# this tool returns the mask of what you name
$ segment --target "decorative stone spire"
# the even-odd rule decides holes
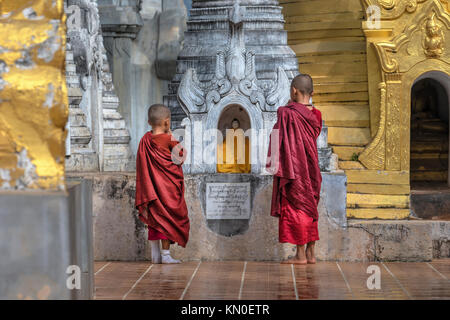
[[[279,102],[280,84],[289,82],[298,72],[298,65],[296,56],[287,44],[287,35],[284,29],[284,21],[278,1],[258,0],[223,1],[210,1],[194,0],[187,25],[183,49],[179,55],[177,63],[177,73],[169,85],[169,95],[164,97],[164,102],[172,109],[172,120],[174,128],[179,127],[189,111],[184,102],[180,99],[183,94],[177,96],[179,87],[185,73],[186,81],[196,94],[190,97],[198,103],[195,112],[208,112],[206,106],[208,99],[222,99],[227,90],[227,81],[238,85],[238,90],[243,89],[252,100],[259,105],[260,110],[275,111]],[[221,86],[217,90],[222,97],[218,98],[216,93],[209,93],[208,98],[204,92],[214,91],[214,84]]]

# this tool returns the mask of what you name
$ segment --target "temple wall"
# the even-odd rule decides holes
[[[314,102],[322,112],[326,123],[329,127],[329,142],[339,159],[339,168],[345,170],[348,178],[347,217],[354,218],[404,219],[410,215],[410,148],[409,143],[410,93],[414,78],[427,71],[438,70],[448,74],[447,49],[441,57],[428,57],[422,46],[425,31],[417,31],[433,10],[439,17],[440,28],[445,34],[448,14],[448,2],[439,0],[409,1],[392,1],[392,8],[383,2],[375,0],[338,0],[331,8],[325,0],[279,1],[284,8],[289,43],[299,58],[299,71],[311,74],[315,82]],[[366,7],[376,5],[380,10],[381,25],[377,30],[370,27],[372,13],[366,14]],[[396,46],[400,51],[390,54],[390,46]],[[412,69],[413,63],[419,62],[423,64]],[[441,44],[445,47],[449,45],[447,41]],[[411,41],[414,45],[404,45]]]
[[[182,0],[156,0],[130,1],[119,4],[111,0],[99,0],[98,4],[105,46],[113,77],[114,84],[120,103],[119,111],[123,116],[131,136],[130,145],[133,154],[135,154],[141,137],[150,129],[147,123],[147,108],[154,103],[162,103],[163,97],[168,91],[168,82],[175,72],[175,62],[182,43],[187,14],[186,9]]]
[[[450,221],[409,221],[347,220],[345,212],[346,178],[342,173],[324,173],[321,198],[319,205],[319,233],[320,239],[317,243],[317,258],[321,260],[356,261],[428,261],[434,258],[450,257],[448,233]],[[270,203],[272,188],[272,178],[268,176],[240,175],[222,175],[220,179],[226,179],[231,176],[235,179],[250,179],[252,186],[252,211],[250,221],[238,225],[220,224],[216,227],[207,220],[204,209],[204,183],[212,179],[217,179],[217,175],[185,175],[186,192],[185,196],[188,207],[191,226],[190,239],[186,248],[172,246],[173,255],[186,261],[193,260],[266,260],[279,261],[295,253],[292,245],[278,243],[278,220],[270,215]],[[68,182],[82,178],[91,181],[93,186],[94,254],[95,260],[114,260],[123,261],[150,260],[150,248],[145,225],[139,220],[136,211],[129,209],[134,205],[135,187],[135,173],[102,173],[68,174]],[[237,226],[237,233],[232,236],[224,235]]]
[[[65,7],[67,16],[66,75],[69,103],[68,137],[66,141],[66,171],[122,171],[133,170],[134,166],[133,156],[129,147],[130,135],[124,119],[119,111],[120,103],[113,84],[112,77],[104,46],[97,3],[89,0],[65,0]]]

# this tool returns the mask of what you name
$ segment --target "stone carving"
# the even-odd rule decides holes
[[[359,156],[358,159],[363,165],[370,169],[376,169],[383,170],[385,165],[385,138],[386,116],[386,84],[383,82],[379,84],[379,88],[381,92],[380,107],[380,115],[379,126],[375,137],[372,141]]]
[[[382,18],[387,20],[394,19],[398,18],[406,12],[410,13],[415,12],[419,4],[429,0],[363,0],[363,3],[366,8],[372,5],[379,6],[382,11]]]
[[[281,105],[285,105],[289,98],[290,82],[283,68],[278,67],[275,80],[271,86],[264,91],[257,83],[255,60],[255,52],[246,49],[244,41],[243,18],[245,14],[245,9],[236,2],[229,13],[229,38],[227,50],[223,51],[219,50],[216,55],[216,64],[215,73],[213,79],[207,82],[203,83],[199,81],[195,69],[188,69],[181,81],[178,93],[178,97],[181,104],[187,113],[198,113],[207,112],[222,99],[228,95],[233,94],[244,96],[262,111],[275,111]]]
[[[295,54],[287,45],[287,39],[281,7],[277,6],[277,1],[266,2],[245,0],[239,1],[226,0],[218,2],[194,0],[189,19],[183,48],[177,60],[177,73],[169,86],[169,95],[165,96],[164,102],[171,108],[173,129],[184,127],[183,139],[189,152],[184,167],[185,173],[217,173],[217,142],[222,141],[218,135],[224,128],[219,128],[219,124],[223,124],[223,119],[241,117],[239,121],[247,123],[244,131],[249,140],[251,173],[260,173],[267,156],[268,136],[277,118],[276,110],[279,106],[286,105],[289,99],[290,82],[298,73],[298,63]],[[325,171],[332,171],[336,169],[336,159],[327,143],[327,129],[325,125],[318,142],[320,168]]]
[[[435,0],[420,14],[418,14],[414,22],[406,27],[403,33],[396,35],[391,41],[374,43],[383,71],[387,73],[404,72],[422,60],[424,55],[427,58],[436,58],[441,57],[445,50],[444,30],[450,30],[450,17],[442,7],[440,1]],[[402,60],[402,67],[399,69],[399,57],[406,56],[409,58]],[[424,52],[419,54],[419,50]]]
[[[69,103],[69,140],[66,144],[66,171],[121,171],[129,169],[130,153],[128,145],[130,138],[124,121],[118,110],[119,102],[115,92],[103,42],[97,5],[95,1],[87,0],[67,0],[66,6],[68,30],[67,37],[66,68],[66,75],[68,87]]]
[[[206,19],[197,20],[197,16],[204,13],[212,15],[214,10],[221,14],[221,18],[213,17],[220,23],[227,22],[223,46],[215,45],[213,51],[206,45],[193,46],[185,41],[185,45],[181,55],[192,55],[195,50],[202,54],[206,51],[210,51],[210,57],[197,57],[198,61],[211,58],[214,67],[208,72],[209,65],[200,61],[195,69],[191,58],[190,62],[179,60],[177,70],[185,68],[179,79],[175,76],[172,86],[176,90],[175,102],[170,95],[168,103],[172,110],[172,122],[175,128],[179,127],[181,120],[188,116],[190,133],[185,133],[185,138],[198,139],[199,135],[209,131],[205,139],[192,143],[190,150],[192,162],[208,150],[203,159],[206,163],[190,165],[185,162],[185,171],[193,173],[216,172],[217,142],[206,141],[216,134],[212,133],[218,129],[219,117],[232,106],[239,106],[249,116],[254,141],[263,129],[270,131],[276,119],[276,111],[279,106],[286,104],[289,98],[290,80],[298,72],[295,54],[285,45],[286,35],[281,26],[276,25],[283,34],[281,44],[275,45],[278,38],[268,36],[259,29],[264,27],[256,24],[248,24],[261,20],[261,14],[270,16],[266,29],[273,29],[281,15],[281,8],[268,6],[241,6],[240,2],[229,1],[225,7],[202,8],[213,4],[207,3],[195,4],[191,12],[191,20],[188,26],[193,26],[195,20],[196,39],[193,43],[200,43],[205,40],[199,40],[200,35],[213,38],[210,24],[215,25],[214,20]],[[261,52],[259,58],[265,59],[257,64],[257,46],[251,49],[247,49],[248,33],[255,32],[268,43],[272,43],[275,51]],[[267,143],[251,143],[251,159],[259,159],[252,162],[252,173],[259,173],[263,154],[267,155],[266,145]],[[264,70],[261,77],[257,75],[258,68]],[[188,40],[191,35],[189,29],[185,36]],[[264,45],[258,50],[265,50]]]
[[[441,56],[443,52],[444,48],[443,49],[444,37],[443,32],[440,26],[436,23],[435,18],[435,14],[436,13],[432,12],[425,25],[424,30],[424,37],[423,46],[425,51],[425,55],[430,58],[437,58]]]

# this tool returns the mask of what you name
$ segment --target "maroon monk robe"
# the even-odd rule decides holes
[[[318,220],[318,212],[317,208],[320,197],[320,191],[322,179],[318,162],[318,154],[316,141],[321,131],[322,127],[321,115],[319,110],[315,109],[311,111],[304,105],[299,103],[291,102],[288,106],[279,108],[277,113],[278,119],[273,129],[279,129],[279,149],[273,151],[279,155],[274,154],[275,160],[278,159],[278,168],[274,174],[272,204],[271,207],[271,216],[280,217],[283,203],[282,198],[285,197],[291,207],[311,217],[313,222]],[[267,167],[269,168],[274,159],[271,159],[271,151],[269,147],[269,157]],[[282,228],[280,227],[280,232],[283,232]]]
[[[185,247],[189,237],[189,231],[190,227],[187,208],[184,197],[184,179],[181,165],[175,164],[172,160],[172,156],[170,150],[159,143],[160,135],[153,135],[151,131],[145,134],[140,142],[137,154],[136,165],[136,192],[135,205],[139,212],[139,218],[151,228],[162,234],[170,240],[179,244],[180,246]]]

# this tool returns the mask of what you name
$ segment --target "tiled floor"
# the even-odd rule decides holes
[[[273,262],[246,262],[242,261],[212,262],[189,262],[178,265],[163,265],[146,262],[95,262],[95,299],[183,299],[189,300],[224,299],[230,300],[271,299],[424,299],[450,299],[450,258],[426,263],[373,263],[319,262],[315,265],[300,266],[284,265]],[[372,265],[378,266],[381,288],[369,290],[367,283],[372,273],[367,273],[367,268]]]

